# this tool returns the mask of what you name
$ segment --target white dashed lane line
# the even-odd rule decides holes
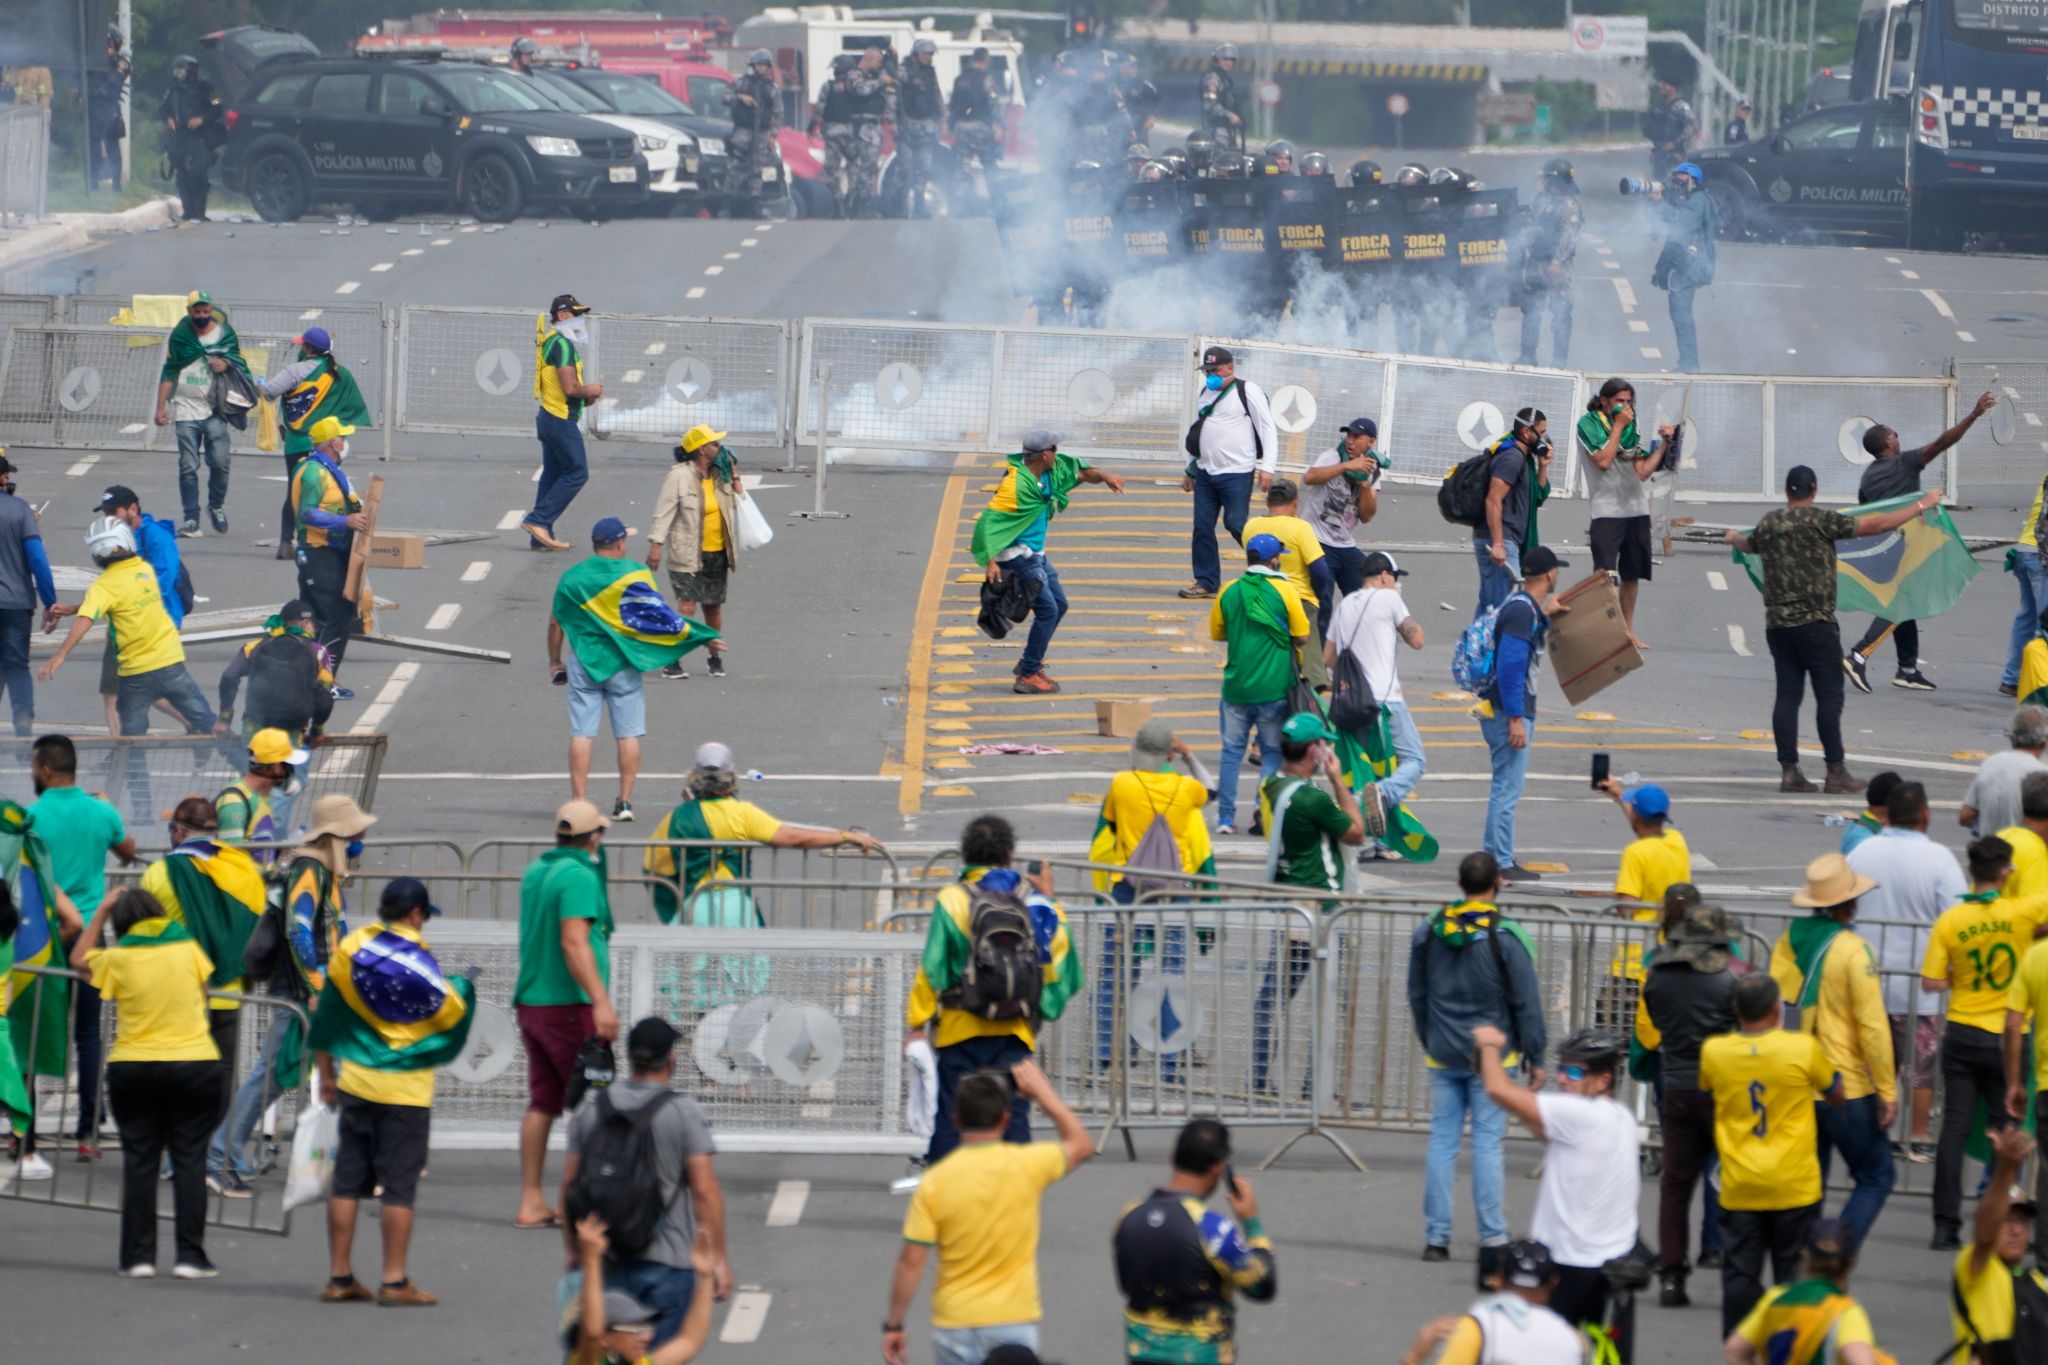
[[[717,276],[723,273],[724,266],[718,265],[714,265],[705,267],[704,274],[707,276]]]
[[[772,1298],[771,1294],[757,1290],[747,1290],[735,1293],[719,1338],[722,1343],[744,1344],[756,1341],[761,1334]]]
[[[1884,256],[1885,263],[1896,265],[1900,264],[1900,258],[1895,256]]]
[[[1637,301],[1631,282],[1624,277],[1617,276],[1612,278],[1611,282],[1614,286],[1619,299],[1621,309],[1625,313],[1632,313],[1636,311]]]
[[[344,295],[353,294],[360,286],[360,282],[354,281],[347,281],[336,288],[335,293]]]
[[[405,661],[396,665],[387,681],[374,700],[363,712],[351,729],[350,734],[371,734],[379,731],[390,713],[420,671],[420,664],[415,661]]]
[[[1716,591],[1727,591],[1727,582],[1722,572],[1710,570],[1706,572],[1706,578],[1711,588]]]
[[[742,239],[740,245],[743,247],[753,247],[759,245],[759,239],[752,237]]]
[[[694,300],[703,298],[707,289],[703,286],[693,286],[686,291],[686,299]]]
[[[1650,323],[1639,319],[1629,319],[1627,323],[1630,332],[1645,333],[1650,332]]]
[[[1643,358],[1654,360],[1662,358],[1660,348],[1648,346],[1638,348]]]
[[[386,272],[392,269],[394,263],[388,262],[382,262],[375,264],[370,268],[372,273],[381,273]]]
[[[415,257],[424,254],[424,249],[420,248],[411,248],[405,250],[400,253],[402,257]]]
[[[497,529],[502,530],[509,530],[516,529],[524,520],[526,513],[526,509],[516,508],[510,510],[505,513],[498,524]]]
[[[724,260],[738,260],[742,258],[742,253],[737,251],[724,253]]]
[[[1971,331],[1958,329],[1956,335],[1958,340],[1967,343],[1974,343],[1976,339]]]
[[[437,247],[443,247],[452,244],[453,238],[442,237],[434,240],[430,242],[430,246]]]
[[[1747,657],[1751,656],[1751,652],[1746,643],[1746,637],[1742,627],[1734,624],[1728,624],[1727,631],[1730,645],[1734,652],[1741,656]]]
[[[799,1222],[811,1189],[810,1182],[803,1180],[784,1180],[778,1184],[766,1216],[766,1225],[770,1227],[793,1227]]]
[[[441,631],[449,629],[460,616],[463,607],[457,603],[445,603],[438,606],[425,622],[425,629],[432,631]]]
[[[490,573],[493,566],[491,561],[473,561],[467,567],[461,577],[461,582],[472,583],[483,581]]]
[[[1937,291],[1930,288],[1924,288],[1919,291],[1935,309],[1941,318],[1952,323],[1956,320],[1953,310]]]
[[[1918,280],[1921,277],[1917,271],[1903,269],[1899,272],[1903,278],[1910,281]]]
[[[72,477],[79,477],[88,473],[98,461],[99,455],[86,455],[66,470],[66,475]]]

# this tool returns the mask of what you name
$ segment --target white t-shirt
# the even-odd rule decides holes
[[[1585,1359],[1586,1340],[1579,1331],[1548,1307],[1532,1304],[1505,1290],[1477,1301],[1467,1311],[1480,1327],[1481,1338],[1480,1365],[1573,1365]]]
[[[1556,1264],[1591,1269],[1631,1251],[1637,1243],[1640,1193],[1640,1139],[1636,1120],[1628,1109],[1616,1100],[1546,1091],[1537,1098],[1548,1149],[1530,1227],[1530,1237],[1547,1245]]]
[[[178,374],[174,381],[170,397],[171,416],[174,422],[205,421],[212,415],[210,396],[212,372],[206,358],[202,356]],[[221,341],[221,325],[216,321],[210,329],[198,337],[202,345],[211,346]]]
[[[1335,612],[1327,638],[1341,649],[1348,649],[1360,662],[1375,700],[1382,703],[1404,701],[1394,657],[1401,625],[1412,616],[1398,590],[1368,587],[1344,597]]]

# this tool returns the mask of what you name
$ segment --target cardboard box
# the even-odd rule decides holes
[[[1606,572],[1599,572],[1563,593],[1560,600],[1569,610],[1551,617],[1547,658],[1550,671],[1567,701],[1575,707],[1642,665],[1643,658],[1630,642],[1615,583]]]
[[[1099,736],[1130,738],[1152,718],[1152,703],[1148,701],[1096,701],[1094,705]]]
[[[368,552],[368,561],[371,566],[384,569],[424,569],[425,536],[420,534],[378,533],[372,536]]]

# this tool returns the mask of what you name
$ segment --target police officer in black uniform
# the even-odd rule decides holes
[[[186,221],[205,221],[209,186],[209,175],[215,151],[224,138],[221,105],[210,84],[201,76],[198,59],[182,53],[173,60],[173,81],[158,107],[157,116],[167,130],[166,155],[181,201],[182,218]]]
[[[1567,362],[1573,323],[1572,275],[1578,241],[1583,225],[1583,210],[1572,164],[1564,158],[1551,158],[1542,169],[1540,190],[1527,210],[1521,253],[1521,327],[1519,364],[1537,365],[1544,314],[1551,318],[1552,365],[1561,369]]]
[[[780,95],[772,52],[764,48],[749,54],[747,71],[735,82],[729,107],[734,126],[729,138],[727,191],[730,214],[752,216],[760,196],[760,168],[774,164],[776,156],[774,134],[779,125]]]
[[[1086,78],[1074,95],[1071,112],[1074,134],[1074,153],[1077,158],[1108,164],[1115,162],[1121,151],[1131,143],[1129,120],[1116,80],[1113,54],[1105,52],[1084,59]]]
[[[1212,54],[1211,64],[1200,82],[1199,125],[1210,133],[1219,147],[1242,151],[1244,147],[1244,123],[1233,75],[1238,57],[1236,45],[1227,43],[1218,46]]]
[[[976,47],[957,78],[949,100],[948,115],[954,140],[956,164],[963,167],[967,157],[975,158],[986,172],[1000,159],[1000,148],[995,131],[995,98],[989,84],[989,53],[985,47]]]
[[[1752,140],[1748,121],[1752,111],[1752,103],[1747,99],[1742,99],[1736,105],[1732,116],[1724,126],[1721,140],[1723,145],[1736,146],[1748,144]]]
[[[88,75],[91,135],[89,187],[96,189],[103,176],[117,194],[120,190],[122,173],[120,143],[126,136],[126,127],[122,115],[121,98],[132,73],[131,63],[123,51],[123,37],[118,27],[109,25],[106,34],[107,70]]]
[[[536,41],[530,37],[521,36],[515,39],[510,46],[508,56],[510,69],[522,75],[530,75],[539,56],[539,47]]]
[[[1130,124],[1133,142],[1145,142],[1150,131],[1157,124],[1157,112],[1161,97],[1153,83],[1142,77],[1138,60],[1134,54],[1124,53],[1118,60],[1118,86]]]
[[[896,113],[897,80],[886,71],[886,51],[878,44],[863,52],[847,78],[851,128],[849,213],[854,217],[872,218],[879,215],[878,172],[886,125],[892,129]]]
[[[1658,105],[1643,115],[1642,128],[1651,144],[1650,155],[1652,179],[1660,183],[1667,179],[1676,165],[1685,161],[1699,132],[1698,119],[1688,102],[1680,98],[1676,83],[1666,77],[1657,81]]]
[[[899,79],[899,116],[897,146],[905,164],[910,217],[929,217],[926,189],[932,179],[933,165],[946,109],[934,65],[937,45],[931,39],[921,38],[915,41],[910,59]]]

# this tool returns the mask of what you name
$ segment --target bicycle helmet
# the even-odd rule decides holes
[[[133,531],[116,517],[102,516],[91,522],[84,537],[89,553],[95,560],[110,560],[120,555],[137,553]]]
[[[1559,1064],[1577,1064],[1596,1070],[1618,1071],[1628,1054],[1628,1044],[1616,1034],[1592,1028],[1584,1028],[1574,1033],[1558,1048],[1557,1059]]]

